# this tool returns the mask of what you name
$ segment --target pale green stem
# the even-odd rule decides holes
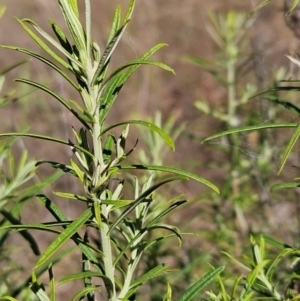
[[[236,112],[236,94],[235,83],[236,79],[235,70],[235,60],[231,59],[229,59],[227,66],[227,72],[228,92],[228,115],[229,119],[228,121],[235,116]]]
[[[229,128],[233,127],[231,123],[234,118],[236,118],[236,113],[237,103],[236,96],[237,98],[236,91],[236,60],[231,58],[229,58],[227,65],[227,72],[228,94],[228,118],[227,122],[228,128]],[[238,164],[239,158],[239,154],[237,146],[238,144],[238,137],[236,134],[232,134],[231,137],[233,148],[232,152],[231,161],[233,169]]]
[[[131,256],[131,262],[128,266],[125,277],[123,287],[119,295],[118,294],[118,299],[120,300],[124,298],[129,290],[132,280],[133,275],[137,265],[142,255],[143,254],[138,254],[138,249],[135,247],[139,245],[144,235],[140,235],[142,236],[133,244],[132,248],[133,250]],[[135,233],[135,235],[138,235],[138,233]]]
[[[114,275],[115,273],[115,268],[113,263],[112,252],[110,236],[108,233],[109,231],[109,227],[107,223],[108,222],[103,222],[100,228],[100,235],[101,239],[102,249],[104,255],[103,259],[105,274],[110,280],[112,284],[112,288],[108,288],[109,294],[109,300],[112,301],[117,301],[116,292]],[[102,205],[101,208],[101,212],[106,219],[108,219],[108,209],[106,205]]]
[[[94,173],[97,171],[99,164],[101,172],[105,169],[103,158],[101,136],[101,130],[102,130],[99,118],[100,110],[100,104],[97,102],[99,90],[99,86],[93,86],[91,82],[94,75],[93,72],[93,62],[91,57],[91,53],[89,52],[89,57],[86,68],[87,72],[89,93],[94,104],[95,111],[89,113],[93,114],[94,120],[92,137],[93,141],[94,153]],[[107,205],[101,204],[101,213],[105,219],[100,226],[99,224],[99,229],[102,247],[102,251],[104,255],[103,260],[105,276],[109,278],[113,286],[107,288],[108,295],[109,297],[109,301],[117,301],[116,295],[115,278],[114,280],[115,268],[113,262],[113,258],[112,251],[110,235],[108,234],[109,230],[108,217],[109,219],[109,209]],[[96,179],[96,186],[100,181],[101,183],[100,179]],[[87,19],[87,27],[89,27],[89,22]],[[87,0],[86,4],[90,2]],[[99,201],[98,199],[93,201]]]
[[[116,301],[116,292],[114,274],[115,274],[115,270],[113,262],[113,257],[112,252],[110,235],[108,234],[109,230],[108,220],[109,218],[109,209],[107,205],[103,204],[101,206],[101,213],[104,217],[104,221],[99,229],[104,257],[103,259],[105,274],[110,280],[112,284],[112,288],[108,288],[109,298],[110,301]],[[101,172],[104,168],[104,164],[102,150],[101,137],[100,135],[101,131],[101,127],[99,119],[99,106],[97,103],[96,110],[94,116],[95,122],[93,128],[93,137],[94,155],[95,157],[94,162],[96,170],[99,163],[101,167]],[[96,101],[96,95],[93,101]]]
[[[91,9],[90,0],[85,0],[85,4],[86,18],[86,41],[87,45],[86,46],[87,52],[90,56],[91,39]]]

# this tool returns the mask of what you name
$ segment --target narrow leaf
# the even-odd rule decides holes
[[[77,0],[68,0],[68,3],[72,9],[76,17],[79,18],[79,12],[77,4]]]
[[[23,61],[19,61],[11,65],[10,65],[6,68],[1,70],[0,72],[0,76],[4,75],[10,71],[23,64],[29,61],[27,60],[21,60]],[[2,47],[1,45],[0,47]]]
[[[66,62],[62,59],[53,51],[49,48],[47,44],[34,33],[26,24],[26,22],[32,21],[28,19],[25,19],[23,20],[17,19],[22,26],[31,37],[35,40],[38,45],[42,48],[59,63],[67,69],[72,71],[72,67]]]
[[[48,136],[30,133],[19,133],[15,132],[17,133],[2,133],[0,134],[0,138],[3,137],[28,137],[38,139],[45,140],[61,144],[70,146],[81,151],[90,156],[93,158],[93,155],[85,149],[77,145],[75,145],[70,142]]]
[[[86,210],[75,220],[55,239],[45,251],[40,258],[36,264],[35,267],[36,268],[40,266],[50,259],[49,258],[71,238],[90,218],[92,215],[92,210],[93,209],[89,208]]]
[[[116,33],[114,37],[111,40],[105,50],[95,72],[92,80],[91,83],[92,86],[95,85],[100,76],[105,68],[113,53],[123,34],[127,26],[127,23],[125,23]]]
[[[293,11],[299,2],[299,0],[294,0],[291,6],[286,14],[288,15],[289,14]]]
[[[76,0],[72,0],[73,3],[70,6],[70,2],[65,0],[58,0],[59,4],[64,16],[65,21],[68,27],[70,33],[74,41],[77,48],[80,52],[85,53],[86,51],[86,44],[84,31],[80,22],[77,7],[76,9],[74,5],[78,5],[74,2],[78,2]]]
[[[289,183],[278,183],[271,186],[270,191],[273,191],[278,189],[287,188],[295,188],[300,187],[300,183],[298,182],[291,182]]]
[[[259,276],[259,275],[264,267],[269,263],[269,260],[264,260],[257,264],[254,269],[247,277],[247,284],[251,286],[251,288],[254,284],[256,280]]]
[[[114,223],[110,228],[108,234],[122,221],[124,220],[127,215],[131,212],[141,203],[146,200],[146,199],[150,194],[163,185],[170,182],[177,180],[183,180],[183,178],[181,177],[172,177],[174,178],[169,178],[157,183],[149,188],[140,195],[128,208],[123,211]]]
[[[207,180],[193,173],[187,172],[187,171],[172,167],[166,166],[146,165],[119,165],[118,168],[122,170],[135,169],[154,170],[159,171],[168,172],[180,175],[197,181],[209,187],[213,190],[218,193],[220,193],[219,188]]]
[[[213,139],[225,136],[231,134],[239,133],[244,132],[258,130],[276,128],[294,128],[298,126],[298,123],[282,123],[278,124],[266,124],[250,126],[243,127],[232,129],[216,134],[204,139],[202,142],[203,143],[204,143]]]
[[[109,278],[108,278],[104,275],[101,273],[89,271],[87,272],[74,273],[64,277],[57,283],[57,286],[60,285],[77,280],[86,278],[87,277],[93,277],[100,278],[104,279],[105,277],[105,281],[109,281]]]
[[[57,49],[65,55],[66,57],[80,68],[82,68],[82,66],[79,61],[74,58],[71,53],[70,53],[58,43],[47,33],[34,22],[32,20],[28,19],[23,19],[22,22],[26,22],[33,26],[41,35]],[[64,62],[66,65],[63,66],[71,71],[72,71],[72,68],[64,61],[60,58],[60,60]],[[51,55],[49,52],[50,51],[52,52],[48,46],[45,46],[48,48],[46,49],[41,45],[39,46],[41,46]],[[45,45],[47,44],[42,44]]]
[[[161,275],[162,275],[168,272],[169,270],[168,266],[165,264],[161,264],[153,268],[147,272],[142,276],[136,280],[132,282],[132,283],[130,288],[137,287],[141,285],[149,280]]]
[[[21,231],[20,234],[28,243],[30,247],[35,255],[40,255],[40,251],[37,243],[33,236],[27,231]],[[0,211],[0,212],[4,217],[7,220],[12,224],[15,225],[22,227],[22,223],[17,219],[9,212],[8,212],[3,209]]]
[[[162,129],[154,124],[150,122],[148,122],[141,120],[128,120],[130,121],[119,122],[121,123],[114,124],[104,130],[103,131],[101,134],[102,135],[107,132],[113,128],[123,125],[131,124],[135,124],[144,126],[148,128],[152,131],[158,134],[167,144],[173,151],[175,150],[175,146],[173,141],[171,137]]]
[[[103,98],[101,105],[100,114],[100,120],[101,124],[103,124],[107,114],[109,111],[117,96],[121,89],[124,84],[132,74],[140,65],[134,65],[127,70],[117,74],[111,81],[104,86],[106,88],[104,97]],[[160,49],[166,46],[166,44],[158,44],[153,47],[145,53],[138,59],[141,60],[145,60],[147,59]]]
[[[278,173],[279,174],[280,174],[283,168],[290,153],[295,144],[298,139],[300,135],[300,125],[299,123],[289,142],[287,147],[286,147],[285,151],[281,160],[280,167]]]
[[[84,244],[80,242],[78,243],[75,241],[80,239],[82,238],[78,235],[80,234],[75,233],[72,238],[75,243],[77,243],[77,244],[79,248],[86,257],[93,265],[97,270],[99,272],[103,273],[103,272],[100,265],[99,266],[98,260],[90,248]],[[38,197],[39,201],[43,203],[44,205],[48,210],[59,222],[68,221],[64,214],[61,211],[52,201],[45,196],[44,195],[40,195],[36,197]],[[104,255],[100,253],[101,256],[105,256]]]
[[[65,100],[52,90],[45,86],[36,82],[29,80],[21,78],[18,78],[14,81],[24,83],[30,85],[43,91],[54,97],[56,99],[69,111],[87,128],[90,128],[90,126],[79,116],[77,112],[75,112],[72,108]]]
[[[83,299],[78,299],[85,296],[89,294],[90,292],[99,291],[99,287],[95,286],[89,286],[91,287],[86,287],[82,289],[73,296],[70,300],[70,301],[74,301],[81,300]]]
[[[162,62],[149,60],[138,60],[131,61],[125,64],[117,69],[111,74],[110,73],[109,77],[105,80],[104,85],[107,83],[118,74],[123,70],[132,66],[138,65],[145,65],[156,66],[161,68],[174,74],[175,74],[174,70],[170,67]]]
[[[267,0],[263,1],[260,5],[258,5],[255,9],[251,14],[255,13],[256,11],[260,9],[271,1],[273,0]]]
[[[189,301],[201,290],[209,283],[218,275],[224,270],[224,266],[217,268],[206,274],[200,279],[193,284],[188,290],[179,297],[178,301]]]
[[[52,263],[50,263],[48,271],[49,275],[50,289],[50,301],[54,301],[56,300],[55,285],[54,277],[52,267]]]
[[[34,52],[30,50],[24,48],[13,46],[4,45],[0,45],[0,48],[8,49],[17,51],[23,53],[24,53],[33,57],[44,63],[56,71],[61,75],[78,91],[80,90],[79,86],[66,75],[60,68],[50,61],[37,53]]]
[[[119,4],[116,8],[114,18],[111,27],[111,29],[108,40],[108,44],[110,43],[113,38],[116,34],[117,30],[119,29],[121,16],[121,7]]]

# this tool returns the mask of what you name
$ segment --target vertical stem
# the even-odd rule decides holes
[[[100,235],[101,239],[102,249],[104,256],[103,261],[104,265],[105,275],[110,279],[112,286],[113,287],[108,287],[106,286],[108,292],[109,298],[110,301],[115,301],[117,300],[116,296],[116,292],[114,276],[115,270],[113,263],[112,252],[111,244],[110,235],[108,235],[109,227],[107,222],[108,218],[108,213],[107,206],[102,204],[101,208],[101,212],[105,218],[107,220],[102,223],[102,225],[100,228]]]
[[[91,51],[88,52],[89,57],[86,68],[88,80],[88,89],[94,108],[93,112],[89,112],[94,116],[94,121],[92,135],[94,154],[94,176],[97,175],[98,179],[95,180],[95,186],[101,185],[101,173],[106,167],[104,163],[101,136],[102,127],[100,123],[100,105],[98,102],[99,86],[91,84],[94,75],[93,70],[93,60],[91,56]],[[109,210],[106,204],[101,204],[101,213],[103,217],[101,225],[98,225],[101,239],[102,251],[104,255],[103,260],[105,275],[110,281],[109,285],[106,281],[105,285],[107,290],[109,301],[116,301],[116,291],[114,275],[115,275],[115,270],[113,262],[113,258],[110,235],[108,235],[109,229]],[[90,19],[89,20],[90,13],[89,0],[86,0],[86,4],[88,12],[86,17],[87,19],[87,30],[90,31]],[[94,201],[98,202],[102,199],[106,199],[106,192],[104,191],[100,197],[95,197]],[[87,35],[87,42],[90,44],[90,32]],[[86,48],[90,49],[90,45]]]
[[[237,103],[236,96],[237,98],[236,91],[236,71],[235,69],[236,59],[232,58],[229,58],[227,66],[227,72],[228,94],[228,117],[227,124],[228,128],[231,128],[235,118],[236,118],[236,113]],[[231,152],[231,162],[232,168],[233,170],[238,163],[239,159],[239,154],[237,146],[238,144],[238,137],[236,134],[232,134],[231,137],[231,141],[233,145],[233,149]]]
[[[110,235],[108,234],[109,230],[109,222],[108,224],[109,216],[109,211],[107,205],[103,204],[101,206],[101,213],[103,217],[102,223],[99,226],[100,238],[101,236],[102,251],[104,255],[103,259],[105,274],[105,276],[110,279],[111,285],[106,285],[107,293],[108,291],[109,301],[117,301],[116,295],[115,280],[114,278],[115,270],[113,262],[113,258],[112,251]],[[98,105],[95,113],[95,122],[93,128],[93,138],[94,152],[95,160],[94,158],[95,169],[95,173],[98,167],[102,171],[104,168],[104,164],[102,151],[101,138],[100,134],[101,132],[101,127],[99,119],[99,109]],[[100,198],[105,200],[106,196],[106,192],[104,191]],[[94,201],[99,201],[98,199]],[[96,101],[96,98],[93,99]]]

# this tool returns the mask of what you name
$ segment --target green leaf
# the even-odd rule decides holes
[[[65,74],[60,68],[50,61],[37,53],[34,52],[30,50],[28,50],[24,48],[13,46],[4,45],[0,45],[0,48],[8,49],[17,51],[23,53],[24,53],[33,57],[44,63],[56,71],[61,75],[78,91],[80,90],[80,87]]]
[[[63,13],[64,18],[74,42],[78,49],[79,53],[82,53],[82,55],[86,55],[86,43],[85,34],[79,19],[77,5],[74,0],[71,3],[67,0],[58,0],[61,9]],[[80,58],[83,59],[83,57]]]
[[[75,233],[72,238],[73,241],[77,244],[79,248],[86,257],[93,265],[97,270],[97,271],[102,273],[104,272],[98,262],[98,260],[90,248],[81,242],[79,242],[75,241],[81,239],[80,235],[77,233]],[[55,203],[54,203],[44,195],[39,195],[37,196],[39,200],[39,201],[43,203],[43,204],[48,210],[56,219],[57,221],[61,222],[68,221],[68,220],[58,207],[57,207]],[[105,256],[104,255],[100,253],[101,256]]]
[[[124,32],[125,31],[130,20],[131,15],[132,15],[136,0],[131,0],[127,10],[125,18],[120,28],[119,26],[120,22],[121,12],[120,7],[117,7],[114,18],[113,23],[109,37],[107,46],[98,65],[90,85],[94,85],[97,81],[98,80],[99,81],[103,79],[105,74],[107,64],[109,61]]]
[[[119,29],[118,30],[107,46],[104,52],[97,68],[94,74],[93,78],[91,82],[91,86],[95,85],[97,82],[102,80],[104,71],[106,68],[107,64],[111,57],[114,51],[124,32],[127,26],[127,22]]]
[[[60,192],[53,192],[54,194],[63,198],[64,198],[82,201],[84,202],[88,202],[91,201],[87,198],[83,196],[70,193]]]
[[[0,134],[0,138],[3,137],[28,137],[38,139],[45,140],[61,144],[70,146],[81,151],[90,156],[93,158],[93,155],[85,149],[77,145],[75,145],[71,142],[70,141],[66,141],[48,136],[30,133],[2,133]]]
[[[70,53],[58,43],[47,33],[34,22],[32,20],[28,19],[23,19],[22,22],[26,22],[33,26],[35,29],[37,31],[49,42],[57,49],[65,55],[71,62],[75,64],[80,68],[84,67],[82,65],[82,64],[71,55],[73,54]],[[60,60],[64,62],[65,62],[66,65],[63,66],[71,71],[74,69],[68,65],[67,64],[67,63],[61,59]],[[49,53],[49,49],[51,51],[49,47],[47,45],[45,50]],[[40,46],[44,47],[41,45],[40,45]]]
[[[44,164],[50,165],[52,168],[57,169],[58,169],[58,173],[64,174],[68,174],[67,173],[77,177],[77,174],[76,176],[75,172],[72,167],[64,164],[53,161],[49,161],[43,160],[42,161],[38,161],[36,165],[37,166]]]
[[[20,234],[28,243],[30,247],[35,255],[40,255],[40,251],[37,243],[33,236],[27,231],[21,231]],[[16,225],[22,226],[22,223],[14,217],[11,213],[6,211],[7,210],[2,209],[0,212],[11,224]]]
[[[49,21],[49,22],[56,36],[64,50],[65,50],[69,53],[72,54],[73,52],[72,46],[70,44],[67,38],[60,27],[54,21],[50,20]]]
[[[55,288],[55,284],[53,272],[52,267],[52,263],[50,263],[48,271],[49,275],[50,289],[50,301],[55,301],[56,297]]]
[[[294,128],[298,126],[298,123],[281,123],[277,124],[266,124],[250,126],[243,127],[232,129],[216,134],[204,139],[202,142],[203,143],[204,143],[210,140],[232,134],[250,131],[266,129],[279,128]]]
[[[101,135],[102,135],[107,132],[113,128],[123,125],[131,124],[135,124],[144,126],[148,128],[152,131],[158,134],[167,144],[173,151],[175,150],[175,146],[173,141],[171,137],[162,129],[154,124],[150,122],[148,122],[141,120],[130,120],[128,121],[120,122],[112,125],[102,131]]]
[[[285,108],[291,111],[298,116],[300,116],[300,109],[298,107],[291,103],[286,101],[286,100],[281,99],[276,96],[267,96],[263,98],[274,102],[281,105]]]
[[[286,14],[288,15],[289,14],[293,11],[299,2],[300,0],[294,0],[291,6]]]
[[[218,275],[224,270],[224,266],[217,268],[206,274],[200,279],[193,284],[190,288],[179,297],[178,301],[189,301],[201,290],[209,283]]]
[[[81,300],[83,299],[78,299],[85,296],[89,294],[90,292],[99,291],[99,287],[95,286],[89,286],[91,287],[86,287],[77,292],[70,300],[70,301],[74,301]]]
[[[299,256],[299,251],[296,251],[292,248],[288,247],[285,246],[284,248],[277,257],[273,260],[272,260],[270,265],[266,273],[266,276],[271,283],[273,280],[273,273],[274,273],[276,268],[278,268],[279,263],[286,257],[288,256],[291,257],[294,255]]]
[[[197,181],[207,186],[213,190],[218,193],[220,193],[219,188],[207,180],[193,173],[187,172],[187,171],[172,167],[166,166],[146,165],[119,165],[118,168],[122,170],[134,169],[149,170],[154,170],[159,171],[168,172],[180,175],[184,177],[192,179]]]
[[[133,13],[134,7],[136,3],[136,0],[131,0],[127,9],[126,15],[124,21],[124,23],[130,20],[131,17]]]
[[[87,272],[74,273],[64,277],[57,283],[57,286],[60,285],[77,280],[86,278],[87,277],[94,277],[98,278],[105,279],[105,281],[111,281],[106,276],[101,273],[89,271]]]
[[[72,108],[65,100],[52,90],[43,85],[33,81],[21,78],[18,78],[14,81],[24,83],[39,89],[47,93],[52,96],[56,99],[69,111],[87,128],[89,129],[90,127],[85,121],[85,120],[80,117],[77,112],[75,112]]]
[[[85,174],[78,166],[73,160],[70,160],[71,165],[74,171],[82,183],[84,182],[84,178]]]
[[[269,260],[264,260],[255,266],[255,267],[247,277],[247,284],[251,287],[253,286],[256,280],[259,276],[259,275],[263,269],[269,262]]]
[[[55,52],[50,49],[46,43],[41,39],[31,30],[29,28],[25,23],[28,22],[32,22],[32,21],[28,19],[24,19],[24,20],[17,19],[22,26],[31,37],[35,40],[38,45],[42,48],[59,63],[67,69],[72,71],[72,67],[66,62],[58,56]]]
[[[32,283],[30,288],[36,295],[40,301],[50,301],[49,297],[48,296],[45,291],[44,285],[39,280],[38,282],[36,276],[34,272],[32,272]]]
[[[142,65],[146,65],[155,66],[159,67],[174,74],[175,74],[174,70],[170,67],[162,62],[150,60],[142,60],[136,59],[138,60],[135,60],[128,62],[122,66],[117,69],[111,74],[109,76],[104,82],[103,84],[105,85],[106,84],[111,80],[118,74],[123,70],[132,66],[138,65],[138,66]]]
[[[147,231],[149,232],[153,230],[160,229],[166,230],[172,233],[177,237],[179,242],[179,246],[183,245],[182,244],[182,238],[179,229],[176,227],[164,224],[155,224],[151,227],[147,226]]]
[[[91,217],[92,215],[92,210],[93,209],[89,208],[86,210],[75,220],[51,243],[39,259],[34,268],[36,268],[40,266],[50,259],[49,258],[71,238]]]
[[[300,124],[298,124],[296,129],[291,138],[286,148],[282,158],[281,160],[280,167],[278,172],[278,176],[280,174],[283,168],[290,153],[295,144],[298,139],[300,135]]]
[[[130,290],[128,294],[126,294],[124,298],[126,299],[130,297],[137,289],[141,285],[149,280],[167,273],[170,271],[167,265],[165,264],[161,264],[157,266],[145,273],[139,278],[131,283]]]
[[[119,4],[116,8],[113,21],[111,27],[111,29],[108,40],[108,44],[110,43],[113,38],[116,34],[118,30],[120,25],[121,13],[121,7]]]
[[[248,272],[251,272],[251,269],[239,261],[233,257],[228,253],[224,252],[220,252],[226,255],[228,257],[236,264]]]
[[[251,14],[255,13],[256,11],[260,9],[267,4],[273,0],[267,0],[263,1],[260,5],[258,5],[255,9]]]
[[[8,296],[1,296],[1,299],[4,300],[14,301],[18,301],[18,300],[12,297]]]
[[[8,65],[10,66],[6,68],[1,70],[0,72],[0,76],[4,75],[10,71],[23,64],[29,61],[27,60],[21,60],[23,61],[19,61],[11,65]],[[0,47],[4,47],[2,46],[0,45]]]
[[[51,229],[51,227],[64,226],[70,224],[70,222],[61,223],[55,222],[57,223],[44,223],[26,224],[15,224],[17,225],[12,224],[0,227],[0,230],[12,229],[16,229],[19,231],[23,231],[27,229],[45,231],[54,233],[58,234],[62,233],[60,231],[55,229]]]
[[[122,221],[123,221],[126,216],[131,212],[141,203],[154,191],[163,185],[170,182],[177,180],[182,180],[186,178],[178,177],[174,177],[166,179],[165,180],[155,184],[142,193],[131,205],[120,214],[116,221],[112,224],[108,233],[109,235],[113,229]]]
[[[172,301],[172,289],[169,283],[167,285],[167,291],[165,296],[164,297],[163,301]]]
[[[167,215],[167,214],[183,204],[184,204],[188,201],[186,200],[180,200],[182,201],[178,201],[173,204],[172,204],[167,208],[163,210],[159,213],[157,213],[155,217],[151,219],[151,220],[147,226],[147,228],[154,227],[152,226],[157,226],[156,224],[163,216]]]
[[[76,17],[79,18],[79,12],[77,4],[77,0],[68,0],[68,3],[72,9]]]
[[[268,235],[264,234],[262,234],[263,237],[265,241],[273,246],[274,246],[279,249],[281,250],[285,248],[288,248],[293,249],[292,247],[280,241],[279,241],[272,237]]]
[[[110,135],[107,136],[103,149],[103,159],[105,164],[109,164],[109,163],[111,160],[112,153],[115,139],[114,140],[114,136],[110,134]],[[101,136],[103,135],[103,131],[100,135]]]
[[[128,79],[132,74],[140,65],[134,65],[127,70],[119,73],[108,83],[104,86],[105,88],[105,92],[104,96],[102,100],[100,111],[100,123],[103,124],[105,120],[106,116],[110,109],[113,103],[116,98],[122,87]],[[141,60],[146,60],[156,52],[160,49],[166,46],[166,44],[158,44],[153,47],[145,53],[138,59]]]
[[[288,182],[286,183],[278,183],[271,186],[270,191],[273,191],[278,189],[287,188],[295,188],[300,187],[300,183],[298,182],[292,182],[288,183]]]

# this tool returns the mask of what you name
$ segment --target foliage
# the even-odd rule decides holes
[[[260,236],[258,241],[251,236],[252,258],[245,256],[243,263],[234,258],[231,254],[225,254],[229,257],[240,267],[246,272],[246,276],[242,275],[233,279],[230,284],[226,279],[219,277],[220,293],[207,292],[208,296],[208,300],[267,300],[299,300],[300,294],[298,282],[299,278],[299,266],[298,262],[299,254],[299,249],[296,247],[292,247],[276,240],[272,237],[266,236]],[[287,144],[280,163],[278,174],[280,174],[299,136],[299,125],[297,122],[293,123],[284,123],[272,123],[234,128],[206,138],[204,142],[220,137],[251,131],[259,131],[267,129],[275,129],[279,128],[286,129],[291,128],[295,129],[293,134]],[[290,111],[297,116],[299,116],[299,107],[282,96],[282,92],[289,91],[299,91],[298,85],[299,81],[290,79],[277,82],[271,88],[266,91],[260,92],[250,98],[264,97],[263,98],[281,106]],[[276,184],[271,187],[271,190],[282,188],[295,188],[300,186],[297,178],[297,182]],[[280,253],[274,257],[273,254],[269,257],[267,255],[266,242],[280,249]],[[300,65],[297,58],[288,56],[295,64]],[[295,8],[298,3],[297,0],[291,5],[291,10]],[[257,8],[260,8],[271,1],[265,1]],[[228,293],[228,286],[230,288]]]
[[[218,146],[219,151],[223,153],[225,158],[218,166],[224,173],[223,184],[220,188],[220,195],[208,194],[199,196],[200,200],[208,199],[212,217],[217,227],[215,231],[208,231],[207,236],[212,240],[216,250],[225,250],[232,254],[243,254],[247,248],[243,242],[247,240],[252,227],[252,222],[256,223],[258,219],[264,219],[263,205],[268,201],[267,185],[269,178],[265,175],[270,171],[275,147],[263,136],[255,136],[253,140],[257,143],[260,156],[256,161],[249,153],[244,154],[241,144],[250,142],[252,138],[245,135],[241,138],[236,134],[228,136],[223,136]],[[214,104],[209,104],[209,100],[205,99],[197,100],[194,104],[199,111],[207,115],[209,120],[214,120],[221,130],[231,131],[232,133],[243,124],[254,124],[259,118],[256,109],[250,108],[249,99],[259,88],[249,82],[255,75],[251,66],[255,62],[256,50],[250,51],[250,30],[254,20],[244,12],[230,11],[226,13],[216,13],[212,12],[208,14],[210,22],[207,26],[208,32],[215,45],[216,52],[213,59],[187,56],[185,60],[203,69],[212,75],[219,86],[225,87],[226,95],[224,99],[224,103],[221,107]],[[211,264],[218,265],[221,258],[213,255]],[[253,211],[257,212],[256,221],[248,219]],[[188,134],[198,141],[202,141],[203,137],[194,136],[192,132]],[[269,226],[264,222],[265,230]]]

